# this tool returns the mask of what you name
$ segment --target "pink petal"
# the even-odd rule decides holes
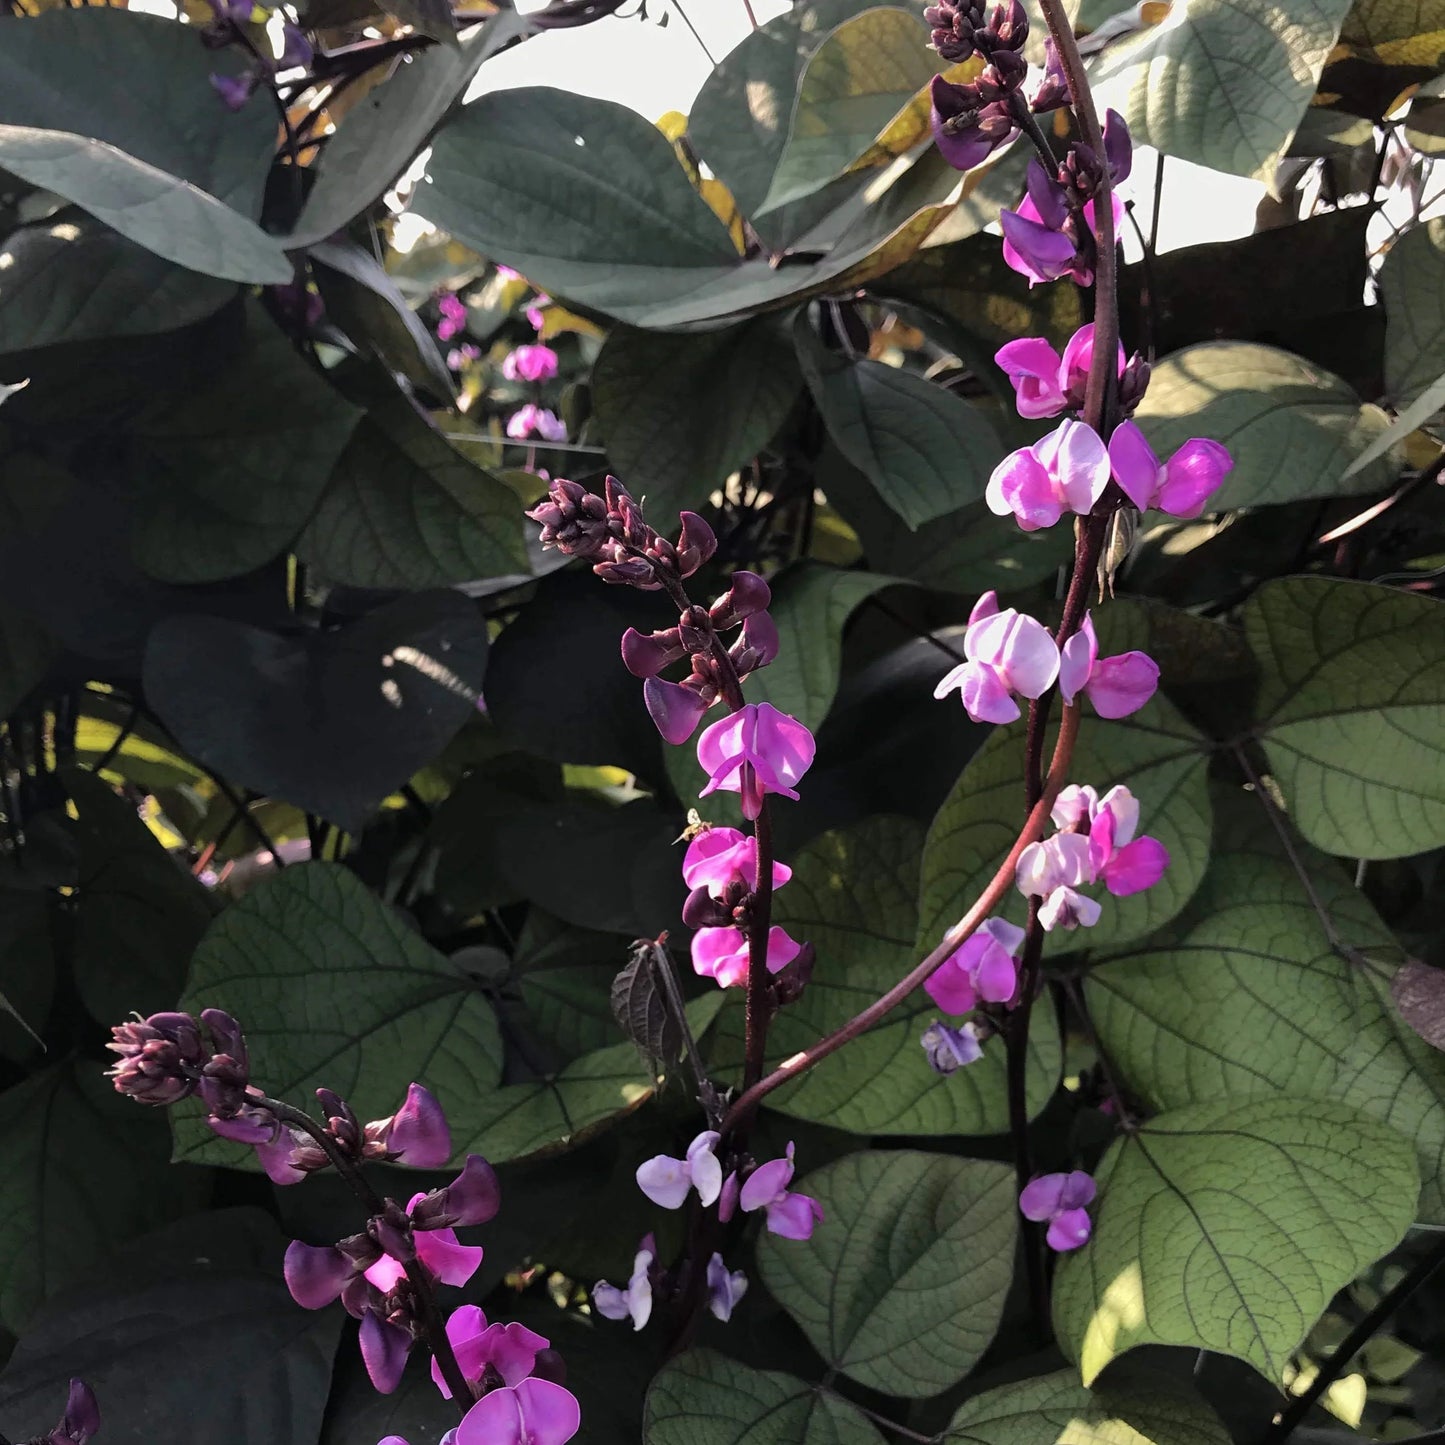
[[[1022,713],[997,669],[982,663],[969,663],[965,669],[961,694],[965,710],[972,721],[1004,724],[1016,720]]]
[[[1023,1188],[1019,1197],[1019,1208],[1025,1218],[1034,1222],[1041,1222],[1052,1218],[1058,1213],[1066,1176],[1061,1173],[1040,1175]]]
[[[1087,1211],[1081,1208],[1066,1211],[1058,1216],[1051,1224],[1046,1234],[1046,1241],[1049,1247],[1058,1252],[1068,1252],[1082,1246],[1090,1237],[1092,1225]]]
[[[682,868],[683,879],[689,888],[707,887],[713,897],[719,897],[736,878],[750,881],[749,876],[755,866],[756,846],[753,840],[738,830],[728,827],[713,827],[700,834],[691,841],[684,857]]]
[[[982,594],[972,608],[968,620],[970,626],[993,616],[999,612],[997,593],[992,589]]]
[[[819,1202],[809,1196],[793,1193],[786,1193],[767,1207],[766,1224],[768,1231],[781,1237],[799,1241],[809,1239],[817,1222],[823,1219],[823,1211]]]
[[[636,1170],[636,1181],[643,1194],[659,1207],[670,1210],[680,1208],[685,1201],[691,1187],[691,1175],[686,1161],[659,1154],[641,1165]]]
[[[740,1209],[744,1212],[752,1212],[768,1205],[782,1196],[792,1179],[795,1168],[790,1147],[788,1156],[761,1164],[743,1183],[739,1200]]]
[[[1070,932],[1079,927],[1092,927],[1097,923],[1102,911],[1101,906],[1097,901],[1077,892],[1072,886],[1062,886],[1053,891],[1040,907],[1038,916],[1045,931],[1051,931],[1058,927]]]
[[[464,1285],[481,1265],[484,1252],[481,1246],[463,1246],[457,1242],[454,1231],[446,1229],[415,1234],[415,1245],[418,1257],[443,1283],[451,1285]]]
[[[974,970],[974,977],[979,996],[986,1001],[996,1003],[1009,1003],[1017,992],[1017,969],[1014,958],[990,939]]]
[[[1044,626],[1031,616],[1013,613],[1000,665],[1009,689],[1025,697],[1036,699],[1053,684],[1059,669],[1059,652],[1051,634]]]
[[[1139,838],[1119,849],[1103,871],[1103,880],[1109,892],[1115,896],[1126,896],[1145,890],[1158,882],[1169,864],[1170,856],[1166,848],[1156,839],[1147,836]]]
[[[701,976],[715,979],[723,987],[735,986],[746,981],[748,957],[746,936],[738,929],[730,927],[699,928],[694,934],[691,947],[691,953],[694,970]]]
[[[1138,800],[1126,785],[1117,785],[1105,793],[1096,805],[1095,816],[1103,814],[1111,815],[1114,821],[1114,843],[1121,847],[1133,839],[1137,831],[1140,810]]]
[[[523,1416],[516,1392],[507,1388],[492,1390],[470,1408],[456,1429],[456,1445],[530,1445],[523,1435]]]
[[[769,931],[766,952],[766,967],[769,973],[776,973],[796,958],[801,950],[801,946],[787,934],[781,926],[773,925]]]
[[[1023,204],[1018,212],[1002,211],[998,219],[1004,236],[1003,255],[1006,264],[1029,280],[1030,285],[1056,280],[1069,270],[1075,258],[1075,244],[1060,232],[1025,216]]]
[[[470,1380],[480,1379],[485,1369],[490,1352],[483,1343],[488,1327],[485,1313],[476,1305],[464,1305],[457,1308],[447,1320],[445,1330],[463,1376]],[[434,1357],[430,1367],[432,1380],[445,1399],[452,1398],[450,1390]]]
[[[306,1171],[296,1168],[292,1162],[295,1143],[288,1129],[281,1128],[273,1142],[256,1144],[257,1157],[271,1182],[279,1186],[288,1186],[299,1182],[307,1177]]]
[[[956,688],[962,690],[965,685],[967,676],[972,663],[961,663],[948,671],[936,685],[933,691],[934,698],[941,700],[951,691]]]
[[[1158,490],[1156,501],[1160,509],[1179,518],[1190,519],[1200,516],[1206,503],[1218,489],[1233,466],[1232,458],[1226,448],[1215,441],[1197,438],[1185,442],[1170,458],[1164,469],[1164,479]]]
[[[446,1165],[452,1154],[450,1131],[442,1107],[429,1090],[414,1082],[409,1085],[404,1103],[394,1116],[386,1141],[388,1151],[400,1162],[410,1167],[438,1170]]]
[[[365,1280],[383,1293],[389,1293],[401,1279],[405,1278],[405,1268],[401,1263],[388,1255],[384,1255],[364,1272]]]
[[[1097,656],[1097,640],[1090,615],[1086,611],[1082,626],[1065,642],[1060,654],[1059,681],[1060,692],[1066,704],[1073,704],[1076,696],[1089,682]]]
[[[1118,719],[1135,713],[1150,700],[1158,688],[1159,666],[1143,652],[1132,651],[1103,659],[1096,666],[1087,684],[1087,694],[1098,715],[1106,719]]]
[[[1108,449],[1113,478],[1140,512],[1147,510],[1154,504],[1159,489],[1160,467],[1158,459],[1138,426],[1133,421],[1127,420],[1117,426],[1111,436]]]
[[[1025,930],[1001,918],[989,918],[980,926],[979,935],[987,935],[1010,955],[1015,957],[1020,954],[1025,937]]]
[[[294,1240],[285,1251],[283,1273],[288,1289],[298,1304],[307,1309],[320,1309],[336,1300],[354,1272],[352,1264],[333,1247],[316,1247]]]
[[[1086,1171],[1074,1170],[1065,1175],[1060,1200],[1060,1209],[1066,1211],[1086,1206],[1094,1200],[1097,1191],[1096,1180]]]
[[[756,704],[754,745],[758,753],[767,760],[776,776],[787,785],[795,784],[811,765],[815,755],[815,740],[810,730],[796,719],[767,703]]]
[[[1110,463],[1107,449],[1098,434],[1085,423],[1068,419],[1036,445],[1036,454],[1041,462],[1056,478],[1057,486],[1071,510],[1080,515],[1086,515],[1102,495],[1110,480]]]
[[[379,1393],[386,1394],[393,1393],[401,1381],[411,1344],[411,1338],[408,1332],[381,1319],[374,1311],[368,1310],[361,1319],[359,1344],[365,1367],[372,1383]]]
[[[1077,828],[1085,822],[1091,821],[1098,807],[1098,795],[1091,785],[1068,785],[1060,793],[1051,812],[1051,819],[1059,829]]]
[[[1050,474],[1031,449],[1021,449],[1004,458],[994,470],[986,487],[985,500],[991,512],[1001,516],[1013,514],[1023,530],[1030,531],[1052,526],[1062,514],[1063,505]]]
[[[1017,409],[1021,416],[1032,419],[1053,417],[1064,408],[1065,398],[1059,384],[1061,361],[1053,346],[1045,338],[1025,337],[1008,343],[995,354],[996,363],[1008,375],[1016,393]]]
[[[959,953],[955,951],[924,983],[924,989],[942,1011],[952,1014],[962,1014],[970,1012],[977,1005],[977,994],[967,970],[959,963]]]
[[[563,1387],[551,1381],[533,1378],[521,1381],[515,1388],[521,1407],[524,1424],[530,1438],[530,1445],[566,1445],[580,1428],[580,1410],[577,1400]],[[468,1445],[459,1436],[458,1445]]]
[[[654,676],[646,678],[643,684],[643,698],[650,717],[664,740],[673,745],[680,745],[689,739],[707,707],[701,697],[690,688]]]

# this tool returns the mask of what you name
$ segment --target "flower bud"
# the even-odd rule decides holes
[[[649,714],[665,741],[674,745],[680,745],[689,739],[706,709],[707,705],[697,691],[684,685],[671,683],[656,677],[648,677],[644,683],[644,701]]]
[[[804,941],[793,960],[775,975],[772,982],[775,1000],[779,1006],[785,1006],[798,1000],[811,980],[816,956],[814,945]]]
[[[690,511],[684,511],[680,513],[681,528],[676,546],[676,557],[679,574],[683,579],[689,577],[714,555],[717,545],[717,538],[711,526],[699,515]]]
[[[740,676],[744,676],[760,667],[768,665],[775,659],[780,648],[780,640],[776,625],[767,612],[760,612],[752,615],[745,621],[739,638],[728,651]]]
[[[744,570],[733,572],[729,589],[711,605],[709,614],[714,626],[720,630],[727,630],[755,613],[765,610],[771,603],[771,590],[768,584],[760,575]]]
[[[207,1057],[197,1022],[187,1013],[166,1012],[114,1026],[108,1049],[120,1056],[109,1072],[116,1090],[145,1104],[170,1105],[194,1093]]]
[[[1068,84],[1054,43],[1051,37],[1045,43],[1045,58],[1044,75],[1030,105],[1030,109],[1037,114],[1053,111],[1067,103],[1069,99]]]
[[[1132,414],[1144,397],[1150,380],[1151,370],[1149,362],[1140,354],[1136,352],[1129,359],[1120,377],[1119,384],[1119,404],[1126,414]]]
[[[593,568],[594,573],[608,583],[634,586],[642,590],[656,590],[660,584],[655,580],[653,564],[641,557],[618,561],[609,560],[596,563]]]
[[[989,20],[988,28],[994,42],[992,53],[996,60],[1001,46],[1010,54],[1022,49],[1030,31],[1026,12],[1019,0],[1005,0],[994,8]]]
[[[422,1230],[462,1227],[489,1222],[498,1213],[500,1206],[500,1186],[495,1172],[487,1161],[479,1155],[469,1154],[461,1172],[451,1184],[423,1196],[410,1210],[413,1227]]]

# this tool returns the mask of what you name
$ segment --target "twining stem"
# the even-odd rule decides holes
[[[420,1261],[415,1256],[403,1264],[420,1308],[424,1341],[435,1359],[462,1417],[475,1402],[475,1396],[456,1359],[437,1303],[432,1279]],[[282,1101],[256,1094],[247,1094],[249,1102],[272,1113],[282,1123],[300,1129],[320,1147],[371,1217],[383,1213],[387,1204],[374,1190],[357,1165],[338,1148],[334,1139],[309,1114]]]
[[[753,895],[749,917],[749,955],[745,1015],[745,1055],[742,1088],[748,1090],[761,1078],[765,1064],[766,1039],[772,1008],[768,985],[767,955],[771,919],[773,852],[771,817],[766,805],[755,822],[756,866]]]
[[[1033,1177],[1032,1157],[1028,1132],[1027,1075],[1029,1020],[1041,970],[1044,932],[1038,916],[1042,900],[1030,897],[1024,943],[1019,968],[1019,1005],[1006,1021],[1005,1030],[1008,1110],[1017,1189],[1020,1193]],[[1024,1219],[1021,1226],[1029,1294],[1035,1324],[1040,1334],[1047,1335],[1049,1315],[1048,1290],[1043,1237],[1039,1224]]]

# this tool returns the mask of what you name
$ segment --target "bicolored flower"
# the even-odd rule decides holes
[[[1086,694],[1100,717],[1118,719],[1135,713],[1151,699],[1158,687],[1159,668],[1152,658],[1140,651],[1131,651],[1099,659],[1097,639],[1090,615],[1087,611],[1079,630],[1066,641],[1061,651],[1059,690],[1065,702],[1072,705],[1079,692]]]
[[[714,826],[699,834],[690,842],[682,866],[683,879],[690,889],[705,887],[712,897],[720,899],[736,884],[752,891],[756,881],[757,867],[757,846],[755,838],[730,827]],[[772,865],[772,887],[776,889],[786,884],[792,876],[791,868],[775,860]]]
[[[1017,990],[1017,969],[1025,930],[999,918],[990,918],[959,946],[924,983],[924,988],[940,1009],[952,1014],[965,1014],[976,1008],[980,1001],[1003,1004],[1011,1003]]]
[[[710,777],[700,796],[720,790],[739,793],[742,815],[750,820],[758,818],[765,794],[774,793],[795,800],[799,797],[794,786],[812,764],[816,747],[812,733],[801,722],[766,703],[747,705],[708,727],[698,739],[697,760]]]
[[[1024,897],[1041,897],[1040,921],[1047,932],[1061,927],[1067,931],[1096,924],[1103,910],[1098,902],[1078,890],[1093,881],[1087,839],[1077,834],[1061,833],[1028,845],[1020,855],[1016,870],[1016,885]]]
[[[484,1251],[480,1246],[464,1246],[459,1243],[454,1230],[446,1227],[427,1230],[417,1230],[413,1235],[416,1257],[442,1284],[464,1285],[481,1265]],[[406,1274],[405,1264],[390,1254],[386,1254],[364,1271],[366,1280],[384,1293],[391,1291]],[[407,1206],[408,1214],[427,1197],[423,1192],[413,1195]]]
[[[1033,1179],[1020,1193],[1019,1206],[1024,1217],[1032,1221],[1049,1223],[1046,1239],[1048,1246],[1058,1252],[1067,1252],[1081,1247],[1090,1237],[1092,1225],[1086,1207],[1096,1196],[1095,1180],[1086,1172],[1074,1171],[1069,1173],[1046,1174]]]
[[[946,1076],[982,1058],[982,1049],[975,1024],[966,1022],[956,1029],[936,1019],[925,1030],[920,1040],[929,1065],[936,1073]]]
[[[1113,477],[1139,511],[1155,508],[1185,520],[1198,517],[1234,465],[1228,450],[1218,442],[1201,438],[1188,439],[1162,464],[1136,423],[1126,419],[1112,433],[1108,450]]]
[[[964,637],[965,662],[951,669],[936,685],[933,696],[940,699],[957,688],[966,712],[974,722],[1009,723],[1021,715],[1015,696],[1037,699],[1053,684],[1059,670],[1059,652],[1050,633],[1035,619],[1014,609],[999,612],[996,593],[989,590],[975,603]]]
[[[735,927],[699,927],[692,936],[691,955],[694,969],[699,976],[713,978],[722,988],[746,985],[749,966],[749,943],[747,934]],[[769,974],[776,974],[798,957],[802,947],[780,926],[774,924],[769,931],[766,955],[766,966]]]
[[[528,402],[510,417],[506,425],[507,436],[515,440],[525,440],[535,435],[547,441],[558,442],[566,440],[566,425],[550,410]]]
[[[766,1226],[769,1231],[782,1237],[798,1240],[809,1239],[816,1223],[824,1217],[821,1205],[810,1196],[789,1192],[787,1188],[794,1175],[794,1144],[789,1142],[785,1157],[759,1165],[742,1183],[738,1203],[743,1212],[765,1211]]]
[[[1060,794],[1052,814],[1057,826],[1087,828],[1089,868],[1092,881],[1102,881],[1113,896],[1128,896],[1153,886],[1160,880],[1170,861],[1168,850],[1155,837],[1135,837],[1139,820],[1139,802],[1125,785],[1117,785],[1099,799],[1091,787],[1074,785]]]
[[[1014,386],[1018,415],[1031,419],[1053,418],[1066,409],[1082,407],[1093,352],[1094,323],[1087,323],[1074,333],[1061,356],[1045,338],[1025,337],[1008,343],[998,350],[994,358]],[[1120,343],[1117,356],[1118,376],[1123,377],[1126,364],[1124,349]]]
[[[722,1168],[715,1151],[721,1137],[717,1131],[707,1130],[695,1137],[682,1159],[661,1155],[655,1156],[638,1167],[636,1177],[639,1188],[654,1203],[669,1210],[681,1207],[690,1189],[696,1187],[701,1204],[708,1207],[717,1200],[723,1183]]]
[[[1097,432],[1082,422],[1068,419],[1029,448],[1019,449],[1003,459],[991,475],[984,498],[991,512],[1002,517],[1012,513],[1023,530],[1032,531],[1054,525],[1066,510],[1086,516],[1105,491],[1111,476],[1109,454]]]

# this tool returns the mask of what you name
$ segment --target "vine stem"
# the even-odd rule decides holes
[[[410,1261],[401,1261],[420,1305],[424,1342],[435,1360],[463,1417],[475,1401],[475,1394],[460,1368],[445,1329],[432,1281],[421,1261],[414,1256]],[[280,1122],[301,1130],[320,1147],[371,1216],[382,1214],[387,1203],[374,1190],[354,1161],[341,1152],[332,1138],[309,1114],[285,1102],[259,1094],[248,1093],[248,1102],[271,1112]]]
[[[1018,974],[1020,1005],[1008,1019],[1005,1030],[1007,1096],[1010,1132],[1017,1187],[1020,1194],[1034,1176],[1028,1129],[1027,1084],[1028,1035],[1031,1011],[1041,971],[1044,931],[1039,919],[1040,899],[1030,897],[1025,936]],[[1048,1333],[1049,1303],[1043,1233],[1037,1223],[1024,1219],[1021,1224],[1029,1297],[1035,1325],[1041,1337]]]

